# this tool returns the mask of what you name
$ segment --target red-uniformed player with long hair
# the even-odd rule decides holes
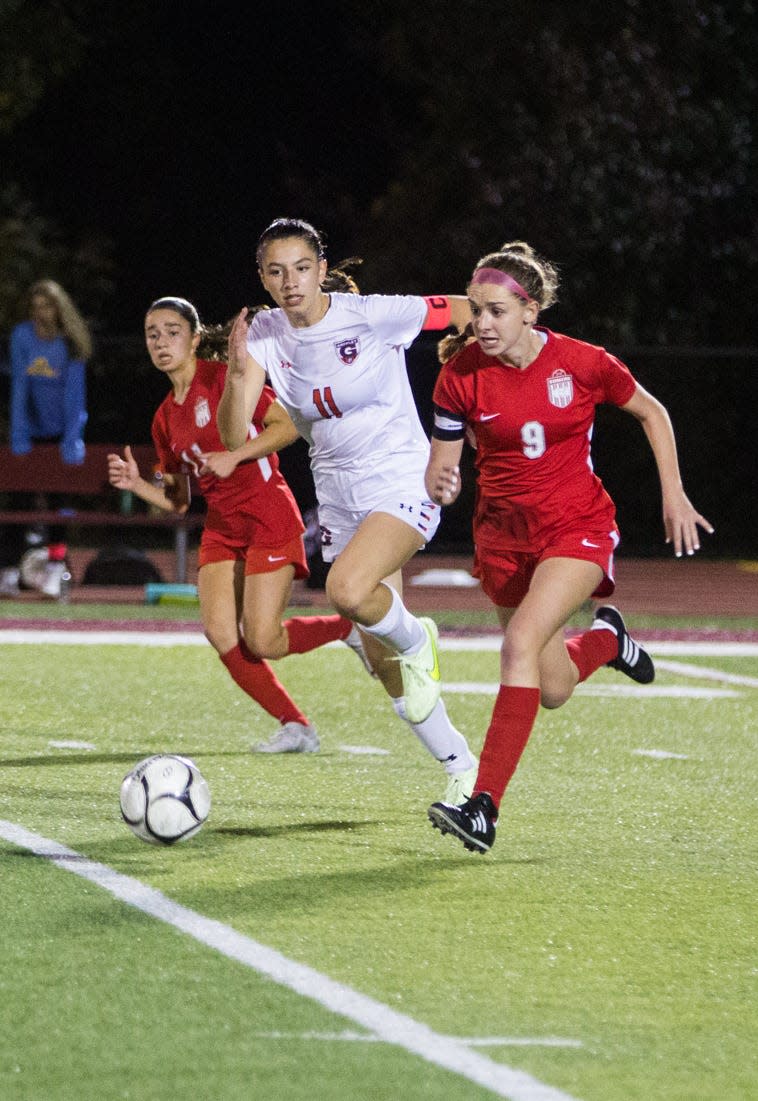
[[[253,747],[262,752],[315,752],[320,747],[316,729],[280,683],[266,659],[307,652],[334,640],[344,640],[363,658],[360,641],[349,620],[337,615],[292,618],[282,622],[294,579],[308,576],[303,539],[304,525],[293,494],[279,470],[277,451],[297,439],[297,430],[269,387],[264,388],[251,418],[246,441],[232,452],[224,450],[216,425],[216,410],[225,381],[226,363],[196,357],[203,339],[210,348],[215,337],[227,334],[203,328],[195,306],[183,299],[167,297],[153,301],[145,317],[145,339],[153,363],[169,380],[172,388],[152,418],[152,435],[162,477],[160,487],[143,480],[130,450],[108,456],[109,481],[163,510],[185,512],[189,504],[189,474],[195,475],[208,507],[199,549],[198,593],[204,631],[234,681],[281,725],[270,739]]]
[[[698,526],[712,533],[711,524],[694,509],[682,488],[673,429],[665,407],[637,383],[625,365],[605,350],[536,325],[539,313],[554,302],[559,281],[554,267],[523,242],[511,242],[478,262],[468,288],[472,316],[471,331],[440,343],[443,366],[434,390],[435,420],[426,484],[430,497],[443,506],[455,501],[461,490],[459,462],[466,434],[475,442],[478,477],[474,520],[475,572],[496,608],[503,632],[500,687],[486,737],[472,797],[461,805],[434,803],[428,815],[435,826],[458,837],[470,850],[484,852],[493,845],[499,805],[531,732],[539,705],[554,709],[567,701],[576,686],[603,665],[610,665],[642,684],[654,680],[654,666],[647,652],[629,636],[619,611],[610,605],[598,606],[591,629],[566,642],[564,624],[590,597],[603,598],[613,593],[613,554],[619,539],[613,503],[592,468],[589,446],[596,404],[612,403],[640,420],[653,452],[661,484],[665,535],[677,556],[699,550]]]

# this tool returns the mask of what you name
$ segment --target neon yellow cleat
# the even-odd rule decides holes
[[[441,679],[438,650],[438,627],[432,619],[423,617],[418,619],[427,634],[427,640],[420,651],[413,655],[397,655],[401,671],[407,719],[412,723],[421,723],[430,715],[439,699],[441,691]]]

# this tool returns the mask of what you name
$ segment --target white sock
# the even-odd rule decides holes
[[[444,764],[446,772],[452,775],[466,771],[474,766],[475,760],[469,749],[464,736],[451,724],[442,698],[438,701],[431,714],[422,723],[414,724],[409,722],[406,715],[404,697],[391,700],[397,715],[406,722],[433,757]]]
[[[385,586],[391,594],[392,602],[387,614],[375,625],[368,626],[361,624],[361,630],[378,638],[394,651],[404,654],[412,654],[420,651],[427,639],[426,633],[417,618],[412,615],[405,606],[396,591],[389,586]]]

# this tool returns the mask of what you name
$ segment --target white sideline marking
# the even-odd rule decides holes
[[[88,645],[134,645],[158,647],[171,647],[179,645],[192,646],[206,646],[210,645],[202,632],[152,632],[124,630],[120,631],[93,630],[37,630],[9,629],[0,631],[0,644],[22,644],[26,643],[39,644]]]
[[[671,698],[699,698],[703,699],[722,698],[739,698],[742,694],[731,689],[708,688],[696,686],[680,686],[676,685],[666,686],[643,686],[631,684],[614,685],[584,683],[577,686],[573,695],[596,697]],[[500,686],[496,683],[472,682],[443,682],[443,691],[448,694],[478,694],[496,696]]]
[[[726,683],[742,685],[753,687],[758,687],[758,678],[745,675],[727,673],[722,671],[674,661],[663,660],[655,662],[657,668],[691,677],[704,679],[719,680]]]
[[[672,759],[689,760],[688,755],[668,751],[660,749],[645,749],[640,748],[632,750],[632,754],[649,757],[655,759]]]
[[[655,655],[717,657],[758,657],[758,643],[748,642],[728,642],[693,640],[691,641],[653,641],[644,643],[645,649],[650,653]],[[478,651],[497,652],[501,649],[502,636],[497,634],[483,636],[459,637],[440,636],[439,647],[441,651],[456,652]]]
[[[701,641],[686,642],[666,641],[645,643],[645,648],[651,653],[659,655],[684,655],[710,657],[758,657],[758,643],[715,641],[711,642]]]
[[[102,864],[90,860],[75,851],[11,822],[0,820],[0,836],[11,843],[57,863],[58,867],[78,875],[104,889],[117,899],[168,924],[210,947],[328,1009],[366,1028],[379,1039],[399,1047],[488,1089],[509,1101],[577,1101],[572,1096],[541,1082],[525,1072],[497,1063],[469,1049],[459,1040],[436,1033],[427,1026],[302,964],[296,962],[223,924],[177,904],[157,890]]]
[[[94,750],[97,748],[95,744],[85,741],[71,740],[50,740],[47,745],[52,748],[76,749],[89,750]]]
[[[581,1041],[556,1037],[498,1037],[460,1038],[446,1037],[444,1038],[471,1047],[493,1047],[498,1046],[568,1048],[580,1049],[584,1046]],[[312,1040],[326,1042],[363,1042],[370,1043],[383,1042],[380,1037],[374,1034],[353,1032],[345,1030],[341,1032],[284,1032],[280,1031],[258,1032],[252,1034],[254,1038],[277,1040]]]
[[[182,645],[191,646],[205,646],[210,645],[201,631],[73,630],[64,628],[47,630],[31,629],[0,629],[0,644],[126,645],[169,647]],[[742,642],[711,642],[693,641],[646,642],[645,647],[651,654],[658,655],[714,657],[758,657],[758,643]],[[441,635],[438,648],[443,652],[496,652],[500,650],[502,638],[497,634],[459,638]],[[344,649],[344,642],[327,643],[328,647]]]
[[[338,746],[338,749],[349,754],[356,755],[389,755],[389,751],[385,749],[371,746],[360,746],[343,744]]]

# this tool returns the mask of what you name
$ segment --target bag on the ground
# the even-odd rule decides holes
[[[163,578],[159,570],[143,551],[128,547],[103,548],[87,565],[82,580],[82,585],[121,586],[139,586],[154,582],[163,582]]]

